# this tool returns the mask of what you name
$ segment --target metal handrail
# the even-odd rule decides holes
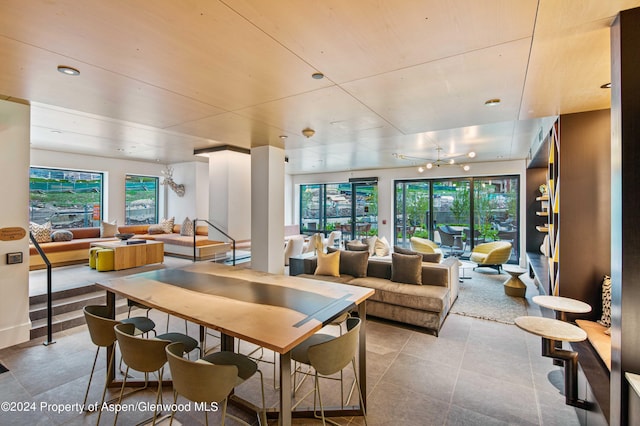
[[[36,240],[30,230],[29,237],[31,241],[34,245],[39,254],[45,263],[47,267],[47,340],[43,344],[47,346],[56,342],[52,338],[52,266],[48,258],[39,244]]]
[[[196,242],[197,228],[197,222],[202,221],[206,223],[222,234],[227,238],[231,240],[233,245],[232,256],[232,265],[235,266],[236,262],[236,240],[230,236],[225,232],[212,223],[205,219],[194,219],[193,222],[194,229],[193,236],[193,262],[196,262],[197,258]]]

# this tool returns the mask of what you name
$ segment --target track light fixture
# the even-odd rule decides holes
[[[465,171],[469,171],[471,167],[467,164],[457,163],[456,159],[461,156],[448,157],[440,155],[444,148],[440,147],[436,147],[437,154],[435,159],[431,159],[404,155],[405,154],[394,153],[393,156],[400,159],[413,161],[416,162],[421,162],[425,165],[420,165],[417,172],[422,173],[426,170],[430,170],[435,167],[438,168],[442,166],[460,166]],[[466,154],[466,157],[475,159],[476,153],[472,151]]]

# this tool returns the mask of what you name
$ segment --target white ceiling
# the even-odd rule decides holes
[[[248,148],[264,145],[285,146],[289,174],[407,166],[412,164],[391,155],[395,153],[434,159],[438,145],[447,156],[476,151],[478,162],[526,158],[532,142],[555,115],[610,107],[609,91],[598,87],[610,80],[609,26],[618,11],[640,6],[640,0],[322,0],[220,0],[109,0],[1,0],[0,11],[0,93],[3,99],[24,99],[32,104],[32,146],[36,148],[166,163],[194,160],[193,149],[224,145]],[[80,76],[66,76],[56,71],[57,65],[69,65],[82,71]],[[300,133],[305,126],[317,131],[309,140]],[[499,106],[487,107],[484,102],[494,97],[503,100]],[[310,78],[316,70],[326,74],[323,80]]]

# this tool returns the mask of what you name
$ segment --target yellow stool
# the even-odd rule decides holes
[[[89,265],[91,269],[96,269],[96,253],[97,251],[103,249],[99,247],[91,247],[89,250]]]
[[[114,270],[114,251],[111,249],[100,249],[96,251],[95,259],[96,257],[96,271],[110,271]]]

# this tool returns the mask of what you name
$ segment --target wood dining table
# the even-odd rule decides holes
[[[361,415],[366,405],[366,300],[374,294],[374,290],[368,288],[297,277],[267,273],[239,267],[234,267],[208,262],[200,262],[181,268],[156,270],[96,283],[107,292],[107,304],[111,314],[115,319],[115,296],[119,295],[158,310],[200,325],[201,349],[205,327],[219,331],[221,335],[221,350],[235,350],[235,339],[244,340],[274,351],[279,354],[280,368],[279,410],[268,410],[267,415],[271,417],[279,416],[279,425],[291,425],[292,413],[291,364],[291,350],[336,318],[348,311],[355,311],[362,320],[359,337],[358,371],[364,407],[346,407],[332,410],[332,414],[338,416]],[[303,417],[313,415],[312,411],[296,410],[293,415]],[[116,378],[113,368],[111,382]]]

